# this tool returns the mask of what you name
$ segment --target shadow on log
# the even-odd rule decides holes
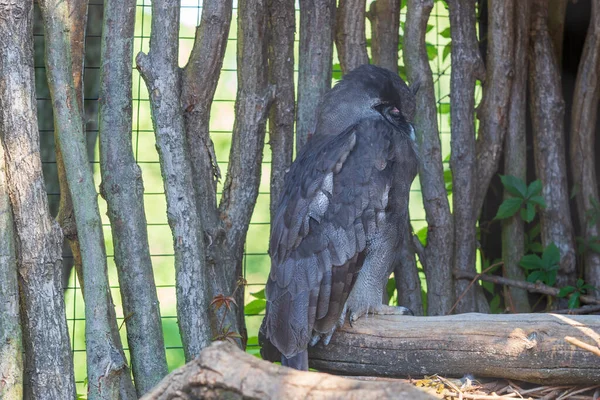
[[[521,314],[497,315],[471,313],[440,317],[370,316],[361,318],[350,327],[346,325],[335,334],[327,347],[320,344],[309,350],[309,367],[336,374],[416,378],[436,374],[448,377],[461,377],[469,373],[478,378],[488,377],[512,379],[543,384],[576,384],[597,383],[600,379],[600,317],[550,314]]]
[[[184,399],[188,400],[203,399],[334,399],[382,399],[389,398],[418,400],[435,398],[409,384],[400,382],[364,381],[339,377],[321,373],[297,371],[261,360],[240,350],[235,346],[226,342],[217,342],[201,352],[199,357],[167,376],[149,393],[144,396],[142,400]]]

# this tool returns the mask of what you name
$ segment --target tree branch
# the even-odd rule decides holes
[[[323,95],[331,86],[332,70],[333,44],[335,33],[336,0],[300,0],[300,40],[297,111],[296,122],[296,150],[301,149],[314,132],[316,125],[316,112],[321,101]]]
[[[276,97],[269,117],[269,141],[271,149],[270,213],[272,221],[282,191],[285,174],[292,162],[294,135],[295,101],[294,90],[294,48],[295,26],[295,9],[293,0],[268,0],[269,28],[268,34],[269,42],[268,52],[269,64],[269,81],[276,89]]]
[[[44,31],[46,39],[46,64],[48,83],[51,92],[54,108],[55,128],[62,153],[69,190],[72,200],[83,264],[84,295],[86,318],[86,349],[88,384],[88,395],[90,399],[98,399],[107,395],[124,399],[135,399],[135,393],[118,331],[112,298],[109,287],[103,234],[97,199],[97,195],[89,165],[83,132],[82,114],[77,102],[71,66],[70,46],[64,33],[69,24],[67,4],[60,0],[40,0],[40,6],[44,20]]]
[[[0,236],[0,293],[2,297],[0,304],[0,352],[0,371],[2,371],[2,384],[0,384],[0,398],[7,400],[21,400],[23,396],[23,348],[21,323],[19,308],[19,291],[17,273],[17,257],[15,247],[15,236],[13,216],[7,183],[5,153],[0,140],[0,232],[3,232]],[[0,72],[5,72],[0,63]],[[4,102],[0,99],[0,103],[4,108]],[[1,25],[0,32],[5,33]],[[4,121],[0,121],[0,126],[4,125]],[[4,55],[0,50],[0,58]],[[0,138],[3,132],[0,128]]]
[[[451,126],[452,134],[450,163],[453,175],[453,181],[454,251],[454,269],[474,271],[476,251],[476,224],[477,212],[475,208],[476,184],[476,160],[474,118],[474,92],[476,79],[483,79],[484,69],[479,52],[475,29],[476,17],[475,1],[448,0],[450,19],[452,45],[451,60],[452,64],[451,81]],[[458,313],[476,311],[487,312],[486,303],[482,300],[483,294],[480,287],[477,286],[459,301],[457,308]],[[458,280],[455,285],[455,295],[458,296],[465,291],[469,282]]]
[[[571,144],[570,148],[573,185],[578,190],[575,198],[580,226],[586,243],[597,240],[600,235],[600,227],[597,221],[589,216],[600,202],[596,172],[595,142],[598,104],[600,92],[600,5],[596,2],[591,2],[592,9],[591,18],[585,43],[579,66],[573,99],[573,103],[571,115]],[[596,287],[600,287],[600,254],[587,248],[584,257],[585,282]]]
[[[365,11],[366,5],[365,1],[359,0],[340,0],[339,3],[336,18],[336,31],[335,40],[338,56],[343,75],[361,65],[369,63],[369,60],[366,48],[365,19]]]
[[[474,273],[469,271],[455,271],[455,276],[459,279],[474,279],[491,282],[497,284],[521,288],[534,293],[540,293],[556,297],[558,297],[560,290],[559,288],[548,286],[540,282],[533,283],[506,278],[499,276]],[[588,295],[581,295],[580,298],[581,302],[592,304],[600,304],[600,300]]]
[[[127,338],[136,390],[139,396],[151,389],[168,373],[158,301],[149,249],[143,194],[144,190],[141,171],[134,158],[131,139],[132,114],[131,99],[132,70],[129,64],[132,58],[136,0],[106,0],[104,14],[100,97],[99,119],[101,186],[100,191],[107,202],[114,246],[114,252],[127,331]]]
[[[371,3],[367,16],[371,22],[371,48],[373,63],[394,72],[398,72],[398,52],[400,20],[400,0],[376,0]]]
[[[61,263],[62,233],[60,227],[50,216],[42,171],[39,140],[38,123],[35,107],[32,30],[33,0],[18,2],[4,2],[0,4],[0,36],[12,39],[0,41],[0,73],[3,82],[0,86],[0,136],[4,150],[2,157],[6,164],[6,178],[12,209],[16,234],[16,249],[21,301],[23,342],[25,349],[25,384],[22,395],[26,398],[45,399],[72,399],[76,395],[70,346],[61,281]],[[3,229],[1,237],[7,237]]]
[[[556,283],[560,286],[574,284],[576,279],[575,253],[573,239],[573,231],[571,222],[566,171],[564,127],[564,100],[562,95],[558,68],[547,27],[548,2],[544,0],[535,0],[532,4],[532,19],[529,61],[530,65],[530,97],[533,125],[534,147],[536,174],[543,183],[542,193],[547,206],[540,211],[542,244],[546,246],[553,242],[559,249],[561,255],[560,268]]]
[[[530,11],[530,1],[516,1],[513,8],[515,48],[514,53],[514,79],[512,83],[511,95],[509,99],[508,125],[506,134],[504,152],[504,174],[515,176],[526,182],[527,176],[526,133],[526,109],[527,87],[529,39]],[[504,277],[525,280],[524,272],[519,263],[524,254],[525,232],[524,222],[518,214],[502,222],[502,256],[504,263]],[[507,304],[513,312],[531,312],[527,292],[517,288],[511,287],[505,289],[505,299],[508,299]],[[510,194],[504,190],[504,199],[510,198]]]
[[[209,294],[206,271],[202,269],[206,253],[201,222],[196,205],[191,163],[185,135],[183,113],[180,102],[181,94],[181,72],[177,65],[179,20],[180,13],[179,2],[168,0],[154,0],[152,4],[152,22],[149,54],[139,53],[136,59],[137,67],[148,88],[157,146],[167,202],[167,214],[173,237],[175,261],[177,306],[178,319],[186,361],[196,357],[205,346],[209,345],[212,337],[208,313],[209,305]]]
[[[220,227],[217,210],[217,182],[221,177],[212,141],[209,132],[209,126],[211,107],[219,79],[229,33],[232,15],[232,0],[208,0],[203,2],[202,13],[200,25],[196,29],[196,36],[190,57],[187,64],[183,70],[183,79],[181,100],[184,111],[185,129],[192,168],[192,177],[196,191],[196,206],[201,225],[207,235],[213,240],[217,235],[217,231]]]
[[[314,398],[319,399],[333,399],[350,398],[374,400],[384,398],[408,398],[418,400],[435,398],[409,384],[399,382],[361,381],[319,373],[299,371],[266,362],[243,352],[227,342],[217,342],[201,353],[200,357],[170,374],[150,393],[142,399],[147,400],[187,399],[198,398],[214,399],[227,398],[296,399]]]
[[[427,245],[422,256],[418,255],[424,268],[428,286],[428,315],[446,315],[452,306],[454,297],[452,273],[452,262],[454,234],[452,218],[443,176],[443,170],[440,140],[437,121],[437,111],[433,80],[426,49],[425,36],[427,24],[433,5],[433,0],[408,0],[407,13],[403,42],[405,63],[409,80],[413,84],[420,83],[416,98],[417,104],[414,124],[419,145],[419,176],[428,226]]]
[[[490,182],[498,167],[508,123],[509,103],[513,78],[515,73],[514,46],[515,37],[514,22],[515,17],[514,12],[515,5],[513,0],[489,1],[487,42],[486,77],[483,86],[483,100],[479,107],[478,116],[480,124],[476,145],[476,169],[477,175],[474,209],[476,216],[479,214],[487,193]]]
[[[309,350],[309,365],[319,370],[347,375],[370,375],[392,377],[413,377],[437,374],[449,377],[461,377],[467,374],[475,374],[476,378],[488,377],[513,379],[541,384],[596,384],[600,370],[597,355],[568,343],[565,337],[572,337],[586,343],[597,345],[600,320],[597,316],[569,316],[553,314],[485,314],[469,313],[460,315],[429,317],[392,316],[370,316],[357,320],[352,327],[347,325],[336,331],[328,345],[319,344]]]

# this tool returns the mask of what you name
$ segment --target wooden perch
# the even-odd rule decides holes
[[[440,317],[370,316],[361,318],[350,328],[347,324],[335,334],[327,347],[320,344],[309,350],[310,367],[336,374],[418,378],[427,375],[437,374],[448,377],[460,377],[471,373],[477,378],[489,377],[513,379],[543,384],[582,384],[600,382],[600,357],[585,347],[571,343],[582,343],[596,349],[600,349],[600,319],[596,316],[569,316],[553,314],[521,314],[499,315],[471,313]]]
[[[141,400],[178,399],[234,399],[249,398],[272,399],[375,399],[390,398],[419,400],[436,398],[406,383],[382,381],[362,381],[337,377],[322,373],[297,371],[261,360],[240,350],[235,346],[227,342],[217,342],[201,352],[199,357],[167,376],[151,392],[144,396]]]

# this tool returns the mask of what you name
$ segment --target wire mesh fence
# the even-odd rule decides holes
[[[144,197],[150,248],[161,311],[167,359],[170,370],[185,363],[176,317],[175,278],[172,238],[166,215],[166,203],[150,113],[150,106],[146,87],[132,60],[133,76],[133,116],[132,135],[134,155],[142,171],[145,190]],[[226,172],[234,118],[234,108],[237,85],[236,67],[237,13],[237,1],[234,1],[233,18],[221,74],[212,108],[210,131],[220,169]],[[271,262],[267,253],[269,233],[269,203],[270,151],[268,142],[265,146],[261,183],[257,202],[248,232],[244,258],[244,276],[248,283],[246,290],[246,302],[253,300],[252,293],[263,289]],[[449,118],[450,46],[448,13],[444,2],[436,1],[430,20],[426,40],[436,88],[442,155],[446,160],[450,150],[450,131]],[[97,124],[101,32],[103,4],[102,0],[90,0],[86,42],[85,74],[84,72],[86,123],[90,157],[96,185],[101,183],[98,161]],[[43,55],[43,32],[40,24],[36,22],[34,32],[37,101],[43,160],[48,193],[54,214],[60,193],[54,177],[56,173],[51,102],[46,83]],[[85,352],[85,320],[83,299],[76,276],[72,272],[65,290],[66,310],[75,367],[75,376],[79,392],[84,393],[86,373]],[[202,0],[181,0],[181,22],[179,34],[179,66],[184,66],[192,48],[196,26],[200,23]],[[112,237],[104,199],[99,198],[108,258],[109,277],[123,343],[127,343],[125,334],[124,319],[113,253]],[[148,52],[151,24],[151,0],[137,0],[134,52]],[[416,233],[427,226],[422,205],[418,177],[412,187],[410,212],[413,229]],[[257,352],[256,335],[262,318],[261,314],[246,314],[250,352]],[[297,72],[299,32],[297,27],[295,48],[296,52],[296,79]],[[406,5],[401,10],[401,34],[406,15]],[[299,28],[299,5],[296,1],[296,21]],[[370,26],[367,20],[367,38],[370,38]],[[39,22],[39,12],[35,18]]]

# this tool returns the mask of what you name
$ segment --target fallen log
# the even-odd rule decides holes
[[[267,362],[243,352],[234,345],[227,342],[217,342],[202,351],[198,357],[165,377],[155,388],[141,398],[142,400],[209,399],[240,399],[244,398],[261,399],[368,399],[379,400],[388,398],[423,400],[436,398],[407,383],[384,381],[363,381],[344,378],[322,373],[298,371]]]
[[[469,313],[442,317],[372,316],[362,317],[351,326],[346,325],[336,332],[327,346],[320,344],[309,350],[309,363],[312,368],[336,374],[418,378],[427,375],[437,374],[448,377],[460,377],[470,373],[477,378],[488,377],[512,379],[543,384],[587,384],[600,382],[600,358],[595,352],[600,350],[600,317],[591,315],[523,314],[497,315]]]

